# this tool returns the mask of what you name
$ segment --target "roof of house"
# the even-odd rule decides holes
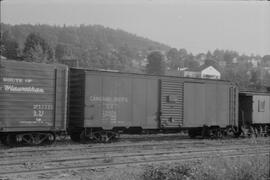
[[[218,71],[220,71],[219,68],[214,65],[210,65],[204,64],[200,66],[195,68],[189,68],[185,70],[187,71],[200,72],[205,69],[211,66],[217,70]]]

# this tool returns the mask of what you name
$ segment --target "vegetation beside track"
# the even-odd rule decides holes
[[[237,158],[232,159],[220,157],[213,157],[211,158],[189,163],[178,164],[170,165],[148,166],[142,175],[142,180],[205,180],[262,180],[266,180],[270,177],[269,170],[269,155],[267,159],[265,156],[251,156],[253,157]]]

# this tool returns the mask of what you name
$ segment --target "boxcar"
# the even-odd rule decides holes
[[[244,91],[240,91],[239,96],[239,124],[242,129],[242,131],[245,135],[249,135],[253,134],[258,135],[263,135],[263,136],[269,133],[270,121],[270,93],[268,92],[260,92]]]
[[[36,145],[40,144],[53,142],[55,138],[55,132],[66,131],[67,92],[68,82],[67,80],[68,76],[68,70],[66,66],[62,65],[52,65],[37,63],[32,63],[8,60],[1,60],[0,63],[0,133],[1,141],[5,144],[11,145],[22,144]]]
[[[100,142],[107,141],[115,138],[119,131],[138,130],[161,130],[176,129],[174,130],[188,129],[191,136],[201,135],[203,133],[221,134],[221,130],[230,127],[237,127],[238,119],[238,89],[233,83],[226,81],[185,78],[162,76],[156,76],[122,73],[76,69],[70,69],[70,91],[69,126],[68,130],[72,140],[77,141],[88,139]]]

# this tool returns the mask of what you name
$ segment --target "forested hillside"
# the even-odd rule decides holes
[[[104,27],[99,25],[63,26],[37,25],[9,25],[3,24],[2,30],[1,54],[9,59],[13,59],[34,62],[53,63],[65,60],[72,62],[78,62],[80,67],[95,69],[105,69],[116,70],[124,72],[130,72],[156,74],[165,74],[169,72],[176,72],[175,75],[179,75],[179,70],[188,68],[195,69],[204,64],[211,65],[218,68],[221,73],[221,78],[236,82],[242,88],[253,88],[260,89],[266,86],[270,87],[270,55],[266,55],[262,56],[253,54],[249,55],[241,54],[233,50],[225,50],[217,49],[212,52],[202,52],[198,54],[193,54],[181,46],[180,49],[172,48],[166,45],[119,30]]]
[[[9,58],[16,59],[20,59],[28,61],[47,62],[56,62],[61,59],[78,59],[80,66],[94,68],[113,69],[123,71],[131,71],[132,66],[132,62],[138,63],[146,57],[148,52],[152,50],[156,50],[165,51],[170,50],[168,46],[119,30],[104,27],[99,25],[79,26],[61,26],[39,25],[3,25],[2,31],[3,33],[4,49],[2,54]],[[140,70],[132,69],[134,71],[138,71]]]

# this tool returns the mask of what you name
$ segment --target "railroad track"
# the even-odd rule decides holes
[[[22,158],[26,158],[30,156],[36,155],[36,156],[45,154],[49,156],[49,155],[57,153],[61,153],[66,152],[67,156],[71,152],[78,151],[78,153],[96,153],[101,152],[105,153],[114,151],[115,152],[122,152],[128,148],[137,149],[150,149],[163,147],[172,148],[178,148],[199,147],[216,146],[214,147],[220,146],[224,146],[225,143],[227,146],[231,144],[241,146],[247,143],[243,143],[243,140],[237,140],[233,141],[229,140],[217,140],[219,141],[213,140],[188,140],[184,141],[180,141],[158,142],[154,142],[132,143],[127,143],[123,144],[119,143],[107,144],[91,144],[83,145],[79,144],[63,146],[36,147],[30,147],[30,149],[26,148],[19,148],[4,150],[0,151],[0,161],[5,159],[14,157],[15,158],[19,157]]]
[[[78,154],[82,156],[84,157],[82,158],[87,158],[90,156],[94,159],[98,155],[97,159],[104,156],[104,154],[108,153],[121,154],[129,152],[137,152],[141,151],[153,153],[153,151],[157,150],[160,151],[164,151],[165,153],[170,152],[173,150],[171,149],[175,149],[179,150],[176,152],[189,152],[197,150],[199,153],[201,148],[205,148],[208,146],[194,147],[183,147],[175,145],[169,146],[167,146],[163,144],[158,144],[161,146],[158,146],[148,145],[148,149],[146,146],[140,146],[136,148],[135,146],[129,147],[128,149],[124,149],[122,146],[121,149],[115,148],[117,149],[109,149],[111,150],[106,149],[94,150],[90,148],[85,151],[76,152],[76,151],[70,152],[73,154]],[[6,158],[2,158],[0,163],[0,167],[3,166],[11,164],[14,165],[19,165],[24,163],[25,162],[29,161],[29,157],[28,158],[20,158],[22,157],[17,155],[15,159]],[[56,154],[50,154],[52,155],[46,154],[46,159],[45,161],[55,162],[62,161],[62,159],[59,160],[58,155]],[[34,159],[37,160],[44,161],[44,156],[38,159],[39,155],[37,154],[32,154],[30,157],[31,158],[38,156]],[[239,150],[247,148],[251,149],[253,147],[251,147],[247,145],[240,145],[242,146],[237,146],[238,151]],[[215,149],[222,149],[224,150],[230,148],[230,146],[223,146],[221,147],[214,147]],[[60,158],[64,158],[64,160],[71,155],[64,152]],[[210,151],[214,150],[212,149],[213,147],[207,149]],[[265,146],[261,146],[259,147],[263,147]]]
[[[145,164],[162,162],[179,161],[194,160],[198,160],[214,156],[231,157],[252,156],[256,155],[260,155],[269,156],[270,145],[265,145],[263,146],[247,146],[241,148],[237,146],[230,147],[206,148],[201,148],[186,150],[171,150],[167,149],[159,150],[155,152],[151,151],[147,151],[132,153],[120,153],[102,154],[102,153],[90,156],[82,156],[70,158],[64,157],[66,158],[50,160],[45,159],[41,162],[33,161],[30,165],[24,164],[21,162],[5,163],[1,163],[0,175],[3,175],[41,173],[55,171],[70,170],[72,169],[97,168],[113,166],[137,164]],[[14,171],[9,169],[16,169]]]
[[[216,140],[202,139],[188,139],[180,140],[182,139],[177,140],[173,139],[167,140],[165,142],[161,141],[155,142],[157,141],[152,141],[152,139],[142,140],[142,142],[138,141],[137,142],[137,138],[129,138],[124,140],[125,143],[121,142],[117,142],[109,144],[80,144],[76,143],[66,144],[58,144],[47,146],[27,147],[9,148],[5,147],[2,150],[0,146],[0,159],[2,154],[6,153],[4,154],[6,155],[19,152],[24,153],[43,152],[69,150],[83,149],[94,148],[102,148],[123,147],[127,147],[131,145],[140,146],[146,146],[150,144],[156,146],[154,145],[159,145],[163,143],[166,144],[171,144],[171,143],[175,144],[188,145],[192,144],[197,145],[210,145],[225,144],[223,143],[230,144],[246,144],[250,143],[248,139],[220,139]],[[269,142],[269,138],[257,138],[254,140],[259,142],[257,143],[261,143],[262,140],[266,143],[270,144]],[[132,140],[132,139],[136,141],[135,144]],[[143,139],[146,138],[145,136]],[[131,142],[128,141],[130,140]]]

